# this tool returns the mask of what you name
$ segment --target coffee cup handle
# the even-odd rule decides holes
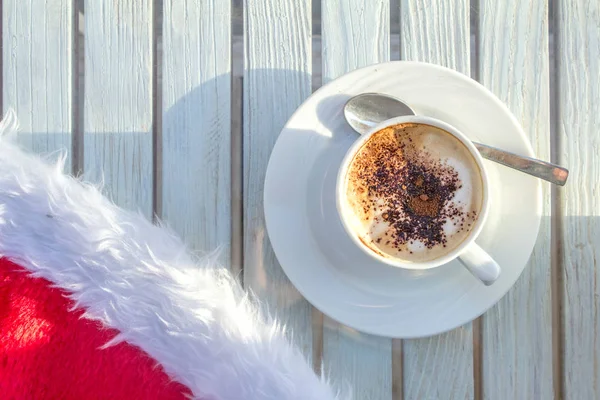
[[[461,262],[470,272],[487,286],[491,285],[496,281],[500,274],[500,267],[487,252],[475,243],[471,243],[458,258]]]

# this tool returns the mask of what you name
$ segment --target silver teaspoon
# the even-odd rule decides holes
[[[345,104],[344,115],[347,122],[358,134],[364,134],[372,127],[388,119],[405,115],[415,115],[415,113],[407,104],[396,98],[388,95],[376,93],[365,93],[353,97]],[[479,143],[473,142],[482,157],[558,185],[563,186],[566,182],[569,174],[568,170],[557,165],[532,158],[523,156]]]

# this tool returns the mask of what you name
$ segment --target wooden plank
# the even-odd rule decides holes
[[[321,0],[322,8],[322,75],[324,84],[352,70],[376,63],[390,60],[390,15],[389,0],[373,0],[369,2],[350,0]],[[339,21],[344,21],[343,25]]]
[[[401,30],[400,45],[400,56],[402,60],[420,61],[432,63],[455,69],[468,75],[470,62],[469,11],[470,4],[468,0],[400,0],[400,26]]]
[[[245,66],[243,86],[244,98],[244,165],[244,283],[263,299],[265,306],[274,311],[293,333],[293,340],[310,360],[312,352],[311,308],[288,280],[278,263],[268,240],[263,213],[263,183],[269,156],[279,133],[292,113],[311,92],[311,47],[310,2],[300,2],[293,0],[247,0],[244,7],[245,43]]]
[[[131,209],[140,210],[147,218],[152,216],[152,17],[152,0],[92,1],[85,2],[85,84],[84,107],[84,168],[87,179],[105,182],[105,192],[119,205]]]
[[[597,0],[565,0],[558,2],[557,16],[558,108],[559,161],[570,168],[570,181],[560,192],[562,200],[562,265],[564,269],[563,292],[565,399],[600,399],[600,196],[598,183],[600,179],[600,135],[598,131],[600,120],[598,105],[600,93],[600,5]]]
[[[552,335],[550,261],[551,254],[550,237],[550,184],[543,184],[543,218],[535,248],[528,264],[516,284],[504,298],[483,317],[483,390],[485,399],[549,399],[554,398],[552,372]],[[479,37],[479,80],[505,102],[524,128],[538,158],[550,160],[548,25],[547,0],[512,0],[501,2],[493,0],[482,0],[480,4]]]
[[[474,398],[473,369],[473,348],[472,323],[462,327],[441,335],[423,339],[405,340],[403,344],[404,395],[405,399],[439,399]],[[464,74],[469,74],[470,66],[469,11],[470,4],[468,0],[400,0],[400,21],[401,33],[400,54],[402,60],[422,61],[438,64],[455,69]]]
[[[352,70],[372,64],[390,60],[390,9],[388,0],[376,0],[369,2],[349,0],[322,0],[322,58],[323,84]],[[330,378],[338,387],[351,383],[354,397],[358,399],[379,399],[383,400],[392,398],[392,348],[390,339],[363,334],[343,326],[326,317],[323,335],[323,363],[326,371],[330,372]]]
[[[183,237],[192,249],[207,251],[220,247],[224,258],[229,266],[231,235],[231,69],[230,1],[165,0],[164,5],[163,54],[162,187],[162,217],[178,233]]]
[[[3,4],[3,41],[2,45],[3,59],[3,107],[5,112],[9,107],[15,110],[19,124],[19,142],[31,151],[46,153],[61,150],[68,151],[68,157],[65,164],[65,172],[71,172],[72,99],[73,13],[71,0],[42,1],[24,0],[5,0]]]

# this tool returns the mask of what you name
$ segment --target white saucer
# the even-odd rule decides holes
[[[541,219],[541,183],[535,178],[488,161],[484,164],[490,176],[492,193],[490,215],[477,243],[492,255],[502,268],[501,278],[488,288],[478,281],[457,261],[426,271],[407,271],[374,262],[352,243],[339,221],[335,205],[335,181],[339,165],[347,149],[358,136],[346,123],[343,116],[343,105],[351,96],[366,92],[382,92],[404,99],[418,114],[434,117],[450,123],[474,140],[528,156],[535,156],[519,124],[505,106],[484,87],[467,77],[454,71],[430,64],[398,61],[375,65],[351,72],[324,86],[303,103],[290,119],[280,134],[269,161],[264,188],[264,204],[267,230],[275,253],[287,276],[308,301],[329,317],[358,330],[377,335],[401,338],[423,337],[447,331],[473,320],[497,302],[512,286],[520,275],[534,247]]]

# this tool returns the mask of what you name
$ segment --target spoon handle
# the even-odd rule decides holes
[[[561,186],[565,184],[569,173],[567,169],[554,164],[531,158],[519,155],[482,144],[473,142],[473,143],[480,153],[482,157],[499,163],[509,167]]]

